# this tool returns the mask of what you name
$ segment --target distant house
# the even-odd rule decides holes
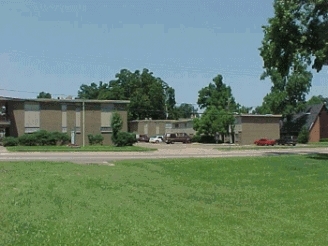
[[[323,138],[328,138],[328,112],[326,108],[324,103],[313,105],[307,107],[304,111],[297,114],[293,115],[290,122],[284,122],[281,131],[281,136],[292,136],[297,137],[303,126],[309,131],[309,142],[319,142]]]
[[[149,136],[156,135],[163,135],[166,133],[186,133],[190,135],[194,135],[196,133],[194,129],[193,128],[193,119],[189,119],[169,120],[158,120],[146,119],[144,120],[138,120],[130,121],[129,124],[129,130],[130,132],[134,132],[138,134],[145,134]]]
[[[0,135],[18,137],[26,133],[30,133],[41,130],[64,132],[73,137],[75,143],[79,145],[87,145],[88,141],[87,134],[101,134],[104,138],[104,144],[111,144],[111,136],[112,132],[111,125],[112,112],[118,112],[123,120],[123,131],[127,131],[127,106],[130,101],[106,100],[94,100],[72,99],[28,99],[4,97],[0,97],[0,106],[1,110],[0,119]]]
[[[282,115],[263,115],[245,114],[235,115],[235,121],[234,134],[232,134],[233,139],[232,142],[241,145],[246,145],[253,144],[256,139],[264,138],[273,139],[278,139],[280,136],[280,122]]]

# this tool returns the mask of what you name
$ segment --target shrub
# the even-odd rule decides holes
[[[119,147],[126,146],[131,146],[135,143],[137,142],[136,137],[136,135],[132,133],[124,132],[119,132],[117,133],[116,142],[114,144]]]
[[[52,132],[51,134],[53,139],[55,140],[55,144],[58,145],[64,145],[70,142],[70,138],[68,134],[67,133],[57,132]]]
[[[55,135],[50,132],[49,132],[45,130],[41,130],[36,132],[31,134],[31,135],[35,135],[37,139],[37,144],[42,146],[49,145],[56,145],[57,142],[55,137],[56,137]]]
[[[204,143],[216,143],[215,138],[215,136],[207,135],[196,135],[194,136],[193,136],[191,141],[193,142]],[[219,140],[218,143],[223,143],[223,141]]]
[[[297,139],[298,143],[302,143],[303,144],[308,143],[309,139],[309,132],[306,127],[303,127],[299,133],[298,137]]]
[[[116,140],[118,136],[118,134],[122,128],[123,126],[123,122],[121,118],[119,113],[115,112],[114,113],[112,116],[111,121],[112,134],[111,138],[114,144],[116,144]]]
[[[191,142],[200,142],[201,140],[201,136],[199,135],[195,135],[191,138]]]
[[[67,133],[55,132],[49,132],[45,130],[41,130],[36,132],[28,134],[25,134],[19,137],[18,140],[19,144],[25,146],[35,146],[39,145],[42,146],[57,145],[62,145],[66,144],[70,142],[70,138],[68,134]]]
[[[34,146],[38,145],[38,140],[36,134],[25,134],[21,136],[18,139],[20,145],[29,146]]]
[[[319,142],[328,142],[328,138],[323,138],[319,140],[321,141]]]
[[[19,142],[17,138],[13,137],[6,137],[4,138],[3,139],[3,146],[17,146]]]
[[[101,134],[96,135],[88,134],[88,140],[90,145],[99,144],[101,144],[102,146],[104,138]]]

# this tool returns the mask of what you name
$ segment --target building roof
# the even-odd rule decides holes
[[[238,114],[235,116],[248,117],[267,117],[276,118],[280,118],[283,116],[281,115],[265,114],[266,115],[260,114]]]
[[[324,106],[324,105],[325,104],[321,103],[320,104],[312,105],[308,106],[304,111],[293,115],[291,121],[292,122],[284,122],[284,123],[281,129],[281,132],[298,132],[300,131],[302,127],[306,127],[310,131],[319,114]]]
[[[64,98],[57,99],[51,98],[53,99],[38,98],[32,99],[34,98],[22,98],[6,97],[0,96],[0,101],[20,101],[47,102],[52,102],[79,103],[85,102],[88,103],[111,103],[124,104],[128,104],[131,102],[128,100],[99,100],[81,99],[62,99]]]
[[[146,120],[133,120],[129,122],[151,122],[149,121],[157,123],[161,122],[168,123],[177,123],[192,122],[193,120],[193,118],[189,118],[191,119],[184,119],[172,120],[168,120],[164,119],[160,120],[146,119],[148,120],[144,119]]]

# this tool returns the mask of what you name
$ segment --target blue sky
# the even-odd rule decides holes
[[[52,1],[12,0],[4,1],[0,0],[0,31],[1,35],[0,56],[0,95],[33,98],[41,91],[49,92],[55,96],[76,96],[80,85],[100,81],[109,82],[121,69],[126,68],[132,71],[147,68],[175,89],[177,103],[196,103],[199,89],[209,84],[217,74],[222,74],[225,83],[232,87],[233,94],[238,102],[246,106],[256,106],[261,104],[263,98],[270,89],[270,81],[260,81],[263,63],[258,51],[263,37],[261,26],[267,23],[267,19],[273,15],[272,0],[138,0],[114,0],[108,1],[92,0],[62,0]],[[321,94],[328,97],[327,67],[318,74],[315,72],[310,96]]]

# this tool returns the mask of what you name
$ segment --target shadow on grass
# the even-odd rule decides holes
[[[328,160],[328,153],[310,153],[312,154],[308,154],[307,157],[308,158],[318,160]]]
[[[268,156],[275,156],[290,155],[298,155],[298,153],[284,152],[266,152],[265,155]]]

